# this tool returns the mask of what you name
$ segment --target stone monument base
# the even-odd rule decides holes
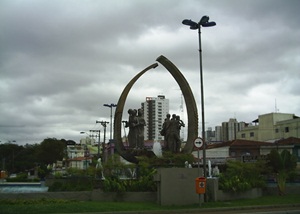
[[[200,202],[200,198],[195,189],[195,179],[204,173],[202,169],[198,170],[198,168],[159,168],[156,175],[154,180],[158,182],[157,199],[157,203],[161,205],[189,205],[201,203],[203,202],[203,195]]]

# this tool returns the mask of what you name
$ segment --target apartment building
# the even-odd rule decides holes
[[[246,123],[244,122],[238,122],[237,119],[233,118],[230,118],[228,122],[222,122],[221,126],[217,126],[216,125],[215,130],[213,133],[213,137],[211,137],[211,141],[212,143],[217,142],[225,142],[237,139],[238,132],[242,130],[246,125]],[[208,136],[210,132],[211,134],[212,132],[212,130],[207,130],[206,133]]]
[[[290,137],[294,137],[299,138],[300,136],[300,118],[294,114],[286,113],[281,113],[275,112],[277,113],[270,113],[258,116],[258,118],[252,121],[255,124],[243,128],[242,130],[238,132],[237,137],[239,139],[270,142],[275,142],[280,139],[285,139]]]
[[[156,140],[158,141],[163,140],[163,136],[160,135],[160,131],[162,128],[162,126],[167,114],[169,113],[169,99],[166,99],[164,95],[159,95],[156,97],[146,97],[146,101],[142,103],[141,103],[144,113],[144,118],[146,122],[146,125],[144,131],[144,139],[147,140]]]

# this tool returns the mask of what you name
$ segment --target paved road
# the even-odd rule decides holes
[[[201,214],[205,213],[206,214],[254,214],[252,213],[261,214],[300,214],[300,206],[291,206],[282,207],[267,206],[263,207],[253,207],[233,208],[227,208],[213,209],[206,209],[200,210],[193,212],[194,214],[198,213]]]
[[[147,211],[115,212],[102,212],[84,213],[87,214],[116,214],[114,213],[123,214],[205,214],[255,214],[300,214],[300,204],[291,204],[293,205],[289,205],[267,206],[257,206],[245,207],[237,208],[239,207],[231,208],[218,208],[200,209],[202,208],[197,209],[175,210],[152,211]]]
[[[215,209],[207,210],[209,209],[189,210],[178,210],[158,211],[142,211],[122,212],[118,212],[116,213],[121,214],[205,214],[255,214],[300,214],[300,208],[294,209],[287,208],[285,209],[277,209],[271,208],[269,209],[238,209],[234,210],[230,209],[226,210],[227,209],[221,209],[217,210]],[[100,212],[96,214],[115,214],[116,212],[102,213]],[[92,213],[95,214],[97,213]]]

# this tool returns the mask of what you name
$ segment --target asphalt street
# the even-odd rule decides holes
[[[258,206],[241,207],[219,208],[213,208],[185,209],[170,210],[142,211],[134,211],[102,212],[98,212],[78,213],[81,214],[135,214],[205,214],[254,214],[252,213],[259,214],[300,214],[300,204],[291,204],[290,205],[286,205]]]

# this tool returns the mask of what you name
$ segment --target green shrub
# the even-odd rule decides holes
[[[253,188],[261,188],[265,186],[266,184],[265,178],[263,174],[265,170],[263,166],[265,166],[259,162],[255,163],[244,163],[237,161],[230,161],[227,163],[227,167],[224,173],[221,173],[219,177],[219,188],[224,191],[227,192],[243,192],[249,190]]]
[[[170,152],[165,152],[163,157],[159,158],[155,156],[150,158],[146,156],[140,156],[138,164],[125,164],[119,161],[119,156],[112,156],[107,162],[103,163],[103,169],[95,169],[95,167],[89,167],[88,170],[81,170],[73,168],[69,168],[67,172],[71,177],[64,182],[59,181],[55,182],[50,186],[48,191],[74,191],[91,190],[95,188],[102,188],[103,191],[108,192],[142,192],[157,191],[157,185],[153,178],[154,175],[157,171],[155,167],[172,167],[176,166],[184,168],[186,160],[191,163],[194,159],[192,154],[174,154]],[[72,182],[70,179],[77,177],[88,178],[85,182],[76,183],[74,178]],[[96,178],[102,178],[102,172],[104,174],[105,180],[100,180]],[[60,178],[59,173],[56,178]]]
[[[125,165],[119,162],[112,163],[108,163],[104,168],[106,173],[105,175],[105,179],[103,182],[103,191],[108,192],[137,192],[152,191],[156,191],[156,184],[154,181],[153,176],[156,172],[156,169],[150,166],[150,164],[146,162],[140,161],[138,165]],[[123,175],[127,176],[127,179],[120,179],[120,175]],[[136,177],[132,177],[131,171],[135,171]]]

